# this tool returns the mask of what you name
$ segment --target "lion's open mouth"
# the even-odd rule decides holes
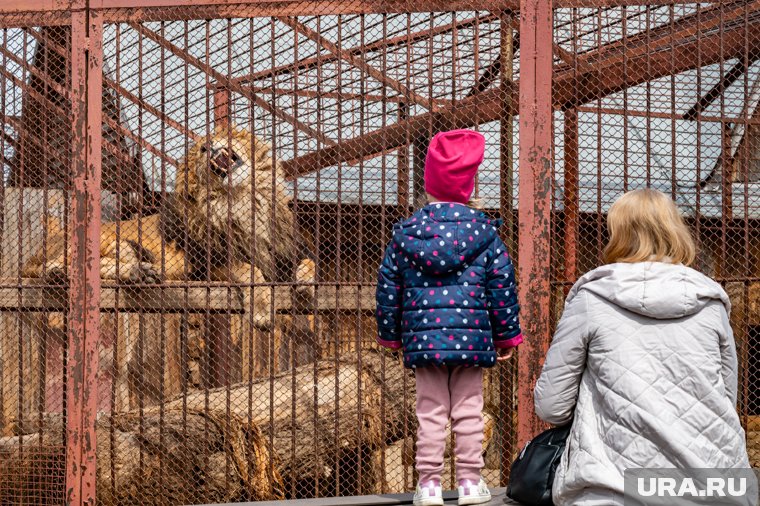
[[[242,164],[242,158],[233,150],[225,147],[221,148],[217,148],[211,147],[211,152],[209,160],[209,165],[211,172],[220,177],[223,178],[227,176]],[[201,153],[205,154],[208,150],[204,145],[201,149]]]

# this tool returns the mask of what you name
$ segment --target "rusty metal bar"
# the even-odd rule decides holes
[[[578,238],[580,218],[579,199],[579,126],[578,109],[568,109],[564,115],[564,137],[563,141],[564,153],[564,193],[563,197],[564,213],[564,278],[566,282],[574,282],[577,276],[578,262]],[[572,33],[572,54],[578,54],[578,33],[577,24],[573,22]],[[571,63],[572,71],[576,74],[581,71],[578,58],[573,58]],[[623,9],[622,24],[624,41],[627,37],[627,18]],[[627,52],[623,53],[623,71],[624,79],[627,78]],[[626,175],[624,185],[627,189],[627,151],[623,170]],[[627,130],[624,130],[624,142],[627,147]],[[565,288],[565,296],[570,289],[568,284]],[[574,10],[573,17],[577,18],[578,13]],[[623,106],[627,109],[627,100]],[[625,129],[629,121],[625,121]]]
[[[472,88],[468,93],[467,97],[475,95],[484,91],[489,88],[499,75],[502,67],[502,57],[497,57],[486,69]]]
[[[409,150],[407,146],[403,146],[398,150],[397,161],[397,182],[398,204],[404,213],[408,212],[410,202],[409,187],[410,166],[409,159]],[[408,116],[408,105],[402,102],[398,106],[398,121],[402,122],[406,120]]]
[[[387,96],[370,94],[362,95],[358,93],[336,92],[317,92],[313,90],[303,89],[290,89],[278,86],[274,88],[266,87],[258,87],[253,89],[254,93],[270,94],[310,98],[316,98],[340,100],[351,100],[373,102],[400,103],[406,102],[405,96]],[[452,101],[448,99],[434,98],[433,102],[436,107],[446,107],[451,105]]]
[[[96,444],[95,425],[97,410],[97,386],[100,282],[99,241],[101,217],[100,188],[101,176],[102,106],[102,19],[96,12],[72,12],[71,82],[72,112],[72,157],[73,193],[70,212],[71,230],[69,269],[70,279],[66,411],[66,495],[68,504],[95,504],[96,461]]]
[[[554,53],[566,64],[572,67],[579,66],[584,72],[588,72],[593,71],[593,67],[585,62],[578,60],[577,55],[573,52],[568,51],[563,48],[558,44],[554,43],[553,46]]]
[[[256,95],[248,88],[232,81],[230,78],[215,70],[211,65],[200,60],[149,29],[136,23],[129,23],[130,27],[186,62],[205,72],[218,83],[224,85],[231,91],[241,94],[263,109],[300,130],[328,145],[335,145],[333,141],[307,125]]]
[[[386,40],[384,39],[369,44],[365,47],[356,47],[344,50],[349,54],[354,56],[366,53],[409,44],[449,32],[453,30],[465,28],[480,24],[496,21],[499,17],[491,14],[486,16],[469,18],[458,22],[453,25],[449,24],[432,29],[427,29],[405,35],[400,35]],[[235,78],[232,80],[249,83],[261,79],[270,78],[297,71],[309,70],[318,66],[336,61],[339,57],[335,55],[320,55],[304,59],[299,61],[264,70],[245,76]],[[393,97],[387,97],[387,100],[393,100]]]
[[[730,86],[747,71],[748,64],[743,58],[729,70],[705,95],[700,98],[698,102],[682,115],[683,119],[693,120],[697,119],[698,115],[712,104],[714,100],[721,96],[726,89]]]
[[[152,154],[158,157],[165,162],[175,167],[180,166],[178,161],[150,143],[141,137],[139,137],[130,130],[125,127],[106,115],[104,118],[104,123],[114,130],[128,138],[142,147]]]
[[[398,81],[389,77],[365,62],[364,60],[351,52],[340,48],[334,43],[328,40],[317,32],[291,17],[280,17],[279,20],[295,31],[301,33],[324,49],[328,51],[340,59],[361,70],[374,79],[396,91],[400,95],[405,97],[412,103],[428,108],[430,104],[429,100],[416,93]]]
[[[412,5],[402,0],[382,1],[377,0],[357,2],[356,0],[345,0],[331,1],[317,0],[310,6],[302,6],[299,11],[305,15],[318,13],[323,14],[353,14],[432,11],[475,10],[486,10],[489,6],[496,7],[500,10],[508,9],[517,10],[517,2],[504,0],[496,4],[484,2],[481,6],[471,2],[459,5],[443,2],[443,0],[428,0]],[[97,0],[90,3],[92,8],[115,9],[165,9],[169,7],[187,7],[187,0]],[[240,0],[197,0],[193,2],[193,7],[239,8]],[[265,0],[262,5],[283,3],[276,0]],[[588,2],[594,0],[563,0],[567,2]],[[666,3],[666,0],[648,0],[650,1]],[[292,1],[284,3],[298,4],[303,2]],[[239,14],[240,17],[249,17],[251,14]],[[170,11],[163,16],[167,17],[172,13]],[[34,0],[43,2],[47,0]],[[220,15],[213,17],[225,17]],[[645,0],[636,0],[642,2]]]
[[[311,13],[328,14],[389,13],[402,9],[404,13],[412,9],[419,11],[436,11],[467,10],[468,6],[461,7],[452,5],[441,0],[431,5],[398,1],[367,1],[359,2],[355,0],[323,1],[312,2],[318,5],[310,7]],[[140,9],[166,9],[172,7],[188,7],[187,0],[91,0],[90,9],[121,9],[127,11],[114,13],[103,20],[110,23],[113,16],[118,15],[118,20],[123,21],[133,20],[140,13]],[[72,0],[6,0],[0,13],[18,13],[33,12],[37,13],[66,11],[72,8]],[[691,4],[695,0],[605,0],[603,6]],[[235,8],[240,9],[240,0],[195,0],[192,7],[214,7],[225,12]],[[599,0],[556,0],[553,4],[554,8],[577,7],[599,8],[600,4]],[[468,4],[470,10],[485,10],[491,5],[494,10],[510,9],[517,12],[519,6],[517,2],[509,1],[498,5],[489,4],[481,6]],[[265,5],[283,3],[273,0],[267,0],[258,3]],[[167,11],[163,16],[169,18],[173,11]],[[306,6],[301,6],[301,10],[308,14]],[[302,2],[292,1],[287,3],[297,4]],[[220,14],[212,17],[226,17]]]
[[[603,46],[576,58],[579,69],[587,63],[592,72],[575,72],[563,63],[555,67],[553,102],[555,108],[570,109],[627,88],[664,76],[711,64],[742,54],[745,46],[744,28],[732,26],[721,33],[712,33],[699,39],[694,37],[696,15],[689,15],[672,24],[647,31],[652,42],[643,37],[629,37],[625,44],[618,42]],[[405,145],[407,130],[420,131],[433,121],[442,128],[462,128],[497,120],[501,109],[500,89],[491,89],[463,100],[445,110],[421,114],[395,124],[291,160],[283,162],[286,175],[291,178],[310,173],[346,160],[377,153]],[[747,44],[760,44],[760,20],[753,18],[748,24]],[[701,27],[705,29],[715,24],[718,13],[707,9],[701,12]],[[744,9],[734,9],[725,14],[728,22],[743,16]],[[760,11],[760,1],[756,0],[746,6],[751,12]],[[517,103],[516,88],[513,88],[512,99],[508,103],[514,110]],[[715,43],[722,39],[722,49]],[[622,71],[623,67],[627,68],[626,75]],[[703,51],[696,52],[698,45]]]
[[[230,103],[231,96],[230,95],[229,89],[223,86],[217,86],[214,91],[214,123],[217,128],[228,128],[231,122]]]
[[[515,40],[513,26],[516,18],[510,11],[501,14],[500,31],[500,52],[499,57],[492,66],[497,62],[503,101],[500,122],[500,178],[499,192],[500,216],[506,225],[500,231],[510,255],[515,254],[514,212],[513,195],[514,181],[513,177],[514,161],[514,131],[513,124],[514,118],[505,102],[510,99],[511,86],[514,78],[513,71]],[[500,392],[498,414],[498,432],[495,436],[501,443],[500,476],[501,484],[508,483],[512,454],[506,448],[514,448],[516,437],[516,430],[512,415],[514,408],[515,365],[509,364],[499,371],[499,384]]]
[[[749,178],[749,164],[751,160],[751,149],[750,136],[758,132],[750,130],[750,125],[760,125],[760,107],[756,107],[752,114],[748,114],[749,108],[749,100],[746,100],[743,115],[746,117],[738,121],[742,121],[733,127],[733,132],[740,125],[744,128],[744,132],[738,145],[730,157],[731,161],[731,171],[735,180],[739,175],[742,179]],[[737,164],[741,166],[741,171],[737,171]],[[745,200],[745,206],[749,201]]]
[[[722,126],[722,144],[720,160],[721,180],[721,205],[724,227],[727,220],[731,220],[733,216],[733,190],[734,172],[733,168],[734,162],[734,158],[731,153],[731,131],[725,122]],[[724,239],[725,237],[725,229],[724,231]]]
[[[550,261],[552,150],[553,131],[552,126],[552,43],[553,31],[551,2],[547,0],[521,0],[521,37],[520,124],[519,235],[518,247],[519,269],[519,290],[522,327],[529,338],[523,344],[518,354],[518,366],[520,373],[517,396],[518,410],[517,434],[519,447],[530,439],[543,427],[534,412],[532,390],[540,372],[540,366],[549,344],[551,335],[551,314]]]
[[[91,8],[103,9],[104,23],[144,22],[153,21],[179,21],[196,19],[266,17],[309,15],[368,14],[426,12],[474,11],[489,10],[496,12],[507,10],[517,11],[517,2],[513,0],[420,0],[413,3],[403,0],[320,0],[308,3],[292,0],[281,2],[270,1],[251,3],[209,0],[193,3],[192,9],[184,8],[166,9],[173,6],[187,7],[186,0],[174,0],[167,4],[156,2],[132,2],[124,0],[119,3],[92,2]],[[48,26],[69,25],[68,8],[57,8],[66,4],[65,0],[13,0],[4,4],[0,13],[13,15],[0,19],[0,28],[42,25]],[[604,6],[690,4],[694,0],[606,0]],[[599,8],[598,0],[556,0],[554,8],[584,7]]]
[[[424,206],[426,197],[425,192],[424,178],[425,168],[425,160],[430,138],[423,134],[419,134],[413,141],[412,156],[412,203],[417,208]]]
[[[569,282],[575,281],[577,274],[578,244],[579,210],[579,182],[578,117],[577,109],[572,109],[565,112],[564,125],[564,250],[565,280]]]
[[[685,119],[682,114],[674,114],[671,112],[649,111],[641,111],[632,109],[609,107],[599,107],[595,104],[590,106],[584,106],[573,108],[580,112],[584,112],[596,115],[601,114],[621,115],[625,116],[657,118],[673,120],[678,120]],[[699,122],[732,123],[741,120],[740,118],[729,114],[722,116],[714,116],[699,114]],[[747,124],[760,124],[760,120],[754,120],[750,119]]]
[[[104,75],[103,77],[104,85],[139,107],[146,110],[166,124],[171,127],[196,141],[201,140],[202,136],[198,134],[179,122],[174,120],[162,112],[157,108],[147,103],[124,88],[117,82]],[[47,48],[52,49],[64,57],[67,50],[56,43],[45,36],[35,28],[31,27],[25,27],[24,30],[31,35],[39,42],[44,42]],[[119,132],[126,136],[134,136],[129,130],[118,124]],[[105,120],[109,120],[108,116],[104,116]],[[161,151],[154,147],[155,151]],[[146,145],[145,148],[151,150]],[[148,142],[143,140],[141,143]]]

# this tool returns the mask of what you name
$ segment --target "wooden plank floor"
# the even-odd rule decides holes
[[[399,506],[412,504],[412,494],[388,494],[379,495],[352,497],[306,499],[286,501],[272,501],[241,503],[234,503],[234,506]],[[517,505],[519,504],[506,498],[504,488],[492,489],[492,500],[482,506],[490,506]],[[448,490],[444,495],[445,505],[457,505],[457,492]],[[233,506],[232,503],[226,506]]]

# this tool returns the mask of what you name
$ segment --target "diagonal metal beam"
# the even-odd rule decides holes
[[[111,88],[115,92],[139,107],[149,112],[174,129],[195,141],[202,139],[203,136],[193,131],[181,123],[173,119],[130,92],[111,79],[104,75],[103,80],[104,86]],[[67,58],[66,50],[33,27],[28,27],[24,30],[39,42],[44,43],[46,47],[53,50],[65,58]],[[121,133],[129,132],[129,130],[120,125]]]
[[[122,135],[131,140],[149,152],[158,157],[165,162],[175,167],[179,167],[180,166],[179,162],[146,140],[138,136],[131,131],[108,116],[104,116],[104,123]]]
[[[407,98],[399,96],[386,96],[371,94],[364,94],[344,92],[325,92],[312,89],[296,89],[279,86],[275,88],[265,86],[265,87],[254,88],[254,93],[269,94],[273,93],[277,95],[292,96],[306,98],[315,98],[352,101],[399,103],[405,103]],[[448,99],[434,98],[433,103],[439,107],[443,107],[451,105],[451,100]]]
[[[0,44],[0,54],[12,61],[17,65],[24,69],[25,72],[38,78],[53,91],[57,92],[62,98],[68,99],[69,95],[68,89],[56,82],[43,72],[25,62],[15,54],[4,46]]]
[[[143,36],[153,41],[161,47],[170,52],[187,63],[205,72],[218,83],[225,86],[231,91],[238,93],[251,101],[274,116],[290,124],[295,128],[317,139],[324,144],[330,146],[335,145],[335,142],[314,129],[303,123],[296,118],[259,97],[249,88],[233,81],[227,76],[217,71],[210,65],[193,56],[153,31],[137,23],[128,23],[129,26]]]
[[[554,42],[553,47],[554,53],[566,64],[574,68],[576,65],[580,71],[587,72],[591,71],[594,69],[591,67],[582,60],[578,59],[576,55],[569,51],[564,49],[558,44]]]
[[[486,69],[473,87],[466,96],[469,97],[487,90],[500,75],[502,64],[502,56],[498,55],[494,60]],[[511,38],[512,43],[510,48],[510,52],[513,56],[520,46],[520,38],[513,34]],[[519,19],[515,17],[511,17],[509,24],[511,29],[519,34]],[[502,49],[504,48],[502,43]]]
[[[114,81],[104,76],[103,80],[104,84],[113,89],[115,92],[136,105],[152,114],[166,124],[190,138],[194,141],[199,141],[206,137],[192,130],[181,123],[171,118],[156,107],[151,105],[133,94]]]
[[[700,113],[706,109],[730,86],[747,71],[748,66],[754,63],[755,55],[746,61],[743,58],[730,69],[720,80],[685,113],[683,114],[682,118],[688,120],[693,120],[697,118]]]
[[[339,48],[336,44],[328,40],[314,30],[290,17],[280,17],[279,20],[295,31],[299,32],[314,42],[340,59],[345,61],[364,72],[374,79],[394,90],[402,96],[408,98],[409,102],[427,108],[431,108],[431,101],[411,90],[398,81],[387,76],[381,71],[368,64],[361,58],[344,49]]]
[[[435,36],[444,34],[454,30],[472,27],[476,25],[497,21],[499,15],[490,14],[479,17],[468,18],[454,24],[450,24],[394,37],[386,40],[381,40],[362,46],[355,47],[345,50],[350,54],[354,56],[414,43]],[[283,65],[232,79],[236,81],[249,83],[259,80],[299,71],[307,71],[318,66],[336,61],[340,58],[333,54],[329,54],[306,58],[297,62]]]
[[[747,47],[760,46],[760,0],[727,6],[720,4],[683,18],[675,23],[662,26],[641,35],[612,43],[578,56],[578,69],[569,67],[564,62],[554,66],[553,106],[558,109],[570,109],[616,92],[660,77],[683,72],[743,55]],[[422,114],[341,143],[337,146],[326,148],[283,162],[286,173],[291,179],[339,163],[406,145],[409,132],[427,130],[431,124],[437,129],[465,128],[499,119],[505,106],[511,114],[517,114],[517,82],[511,86],[510,96],[505,99],[500,89],[493,89],[468,97],[446,110]]]
[[[490,87],[499,75],[502,65],[501,60],[501,56],[497,56],[478,79],[476,83],[468,93],[467,96],[468,97],[481,93]]]
[[[144,108],[163,121],[188,137],[198,140],[202,137],[162,114],[158,109],[154,108],[118,85],[118,84],[103,75],[104,84],[140,107]],[[173,166],[178,166],[176,160],[144,139],[139,137],[127,128],[107,115],[103,116],[104,123],[121,135],[129,138],[145,149]],[[29,27],[25,30],[40,43],[44,43],[48,49],[55,51],[61,56],[66,57],[63,49],[54,41],[50,40],[34,28]],[[52,89],[67,100],[69,95],[68,90],[51,80],[35,67],[31,67],[27,69],[42,80],[50,85]],[[0,53],[9,57],[16,61],[17,57],[8,52],[6,48],[0,46]],[[20,65],[23,63],[15,62]]]

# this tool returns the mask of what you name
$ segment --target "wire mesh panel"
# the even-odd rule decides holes
[[[605,215],[612,203],[626,190],[649,187],[663,191],[676,201],[691,226],[699,251],[696,268],[721,281],[732,299],[733,309],[731,317],[740,359],[740,414],[747,431],[751,464],[760,464],[760,443],[757,418],[759,409],[758,328],[760,285],[760,173],[758,169],[757,130],[760,68],[758,64],[760,11],[753,2],[723,2],[715,4],[698,4],[555,9],[554,14],[554,125],[555,151],[552,273],[557,315],[566,291],[579,275],[600,264],[607,235]]]
[[[740,408],[753,464],[760,463],[760,160],[756,110],[760,94],[760,6],[745,0],[707,4],[612,6],[583,1],[554,4],[553,40],[535,41],[536,23],[519,19],[518,4],[492,0],[345,3],[316,1],[243,4],[165,1],[125,8],[116,0],[104,0],[100,9],[0,15],[0,111],[3,164],[0,267],[0,457],[0,504],[63,504],[78,475],[65,461],[79,456],[65,453],[76,423],[93,432],[97,500],[105,504],[195,504],[410,491],[415,486],[415,380],[394,357],[375,345],[374,297],[377,268],[394,224],[425,203],[424,168],[427,145],[437,131],[474,127],[486,137],[486,153],[474,191],[486,213],[506,220],[499,232],[524,273],[545,260],[552,270],[542,279],[521,278],[528,288],[545,282],[551,293],[522,291],[557,321],[565,293],[580,274],[600,264],[606,233],[605,215],[614,199],[629,189],[652,186],[672,195],[686,215],[699,244],[698,268],[721,281],[731,296],[740,363]],[[532,418],[530,375],[538,371],[539,357],[522,353],[520,382],[515,361],[499,365],[485,374],[485,477],[490,485],[505,485],[517,445],[518,419]],[[533,137],[538,125],[518,119],[520,87],[549,83],[547,76],[519,69],[543,45],[554,54],[549,128],[554,150],[545,180],[538,170],[532,189],[548,191],[552,211],[541,217],[518,177],[518,136]],[[90,378],[71,362],[81,358],[79,296],[99,315],[99,330],[83,332],[97,338],[97,369]],[[517,258],[518,247],[534,240],[551,247],[549,258]],[[453,436],[448,433],[443,487],[455,486]],[[82,417],[90,405],[67,398],[69,390],[92,396],[97,418]],[[99,283],[80,275],[85,262]],[[86,15],[88,30],[70,20]],[[81,172],[82,161],[99,169]],[[84,391],[69,388],[76,378]]]
[[[100,232],[101,301],[100,368],[107,377],[98,386],[98,499],[110,504],[185,504],[408,491],[414,487],[414,380],[395,359],[375,346],[374,297],[377,268],[393,224],[424,202],[422,178],[427,143],[435,132],[460,126],[478,126],[488,139],[487,160],[476,190],[488,213],[504,215],[514,225],[512,191],[512,116],[501,115],[502,74],[512,73],[515,16],[479,11],[343,14],[261,16],[259,7],[236,7],[229,17],[212,19],[204,9],[105,10],[103,37],[103,164],[104,218]],[[504,482],[513,447],[512,367],[496,368],[487,378],[485,474],[493,486]],[[448,449],[445,486],[454,484],[454,455]],[[514,226],[504,228],[504,237],[514,242]],[[303,12],[320,12],[304,3]]]
[[[0,30],[0,119],[2,126],[1,144],[3,173],[0,209],[1,230],[0,283],[1,302],[0,325],[0,451],[0,501],[4,504],[46,504],[63,502],[66,447],[66,369],[68,342],[66,338],[67,300],[57,284],[38,276],[45,267],[61,278],[65,277],[68,259],[62,242],[67,226],[70,179],[72,131],[70,40],[70,29],[66,15],[57,26],[44,26],[31,29],[14,27],[21,19],[3,15],[4,28]],[[43,36],[61,45],[62,51],[59,55],[42,47],[35,49],[35,40]]]

